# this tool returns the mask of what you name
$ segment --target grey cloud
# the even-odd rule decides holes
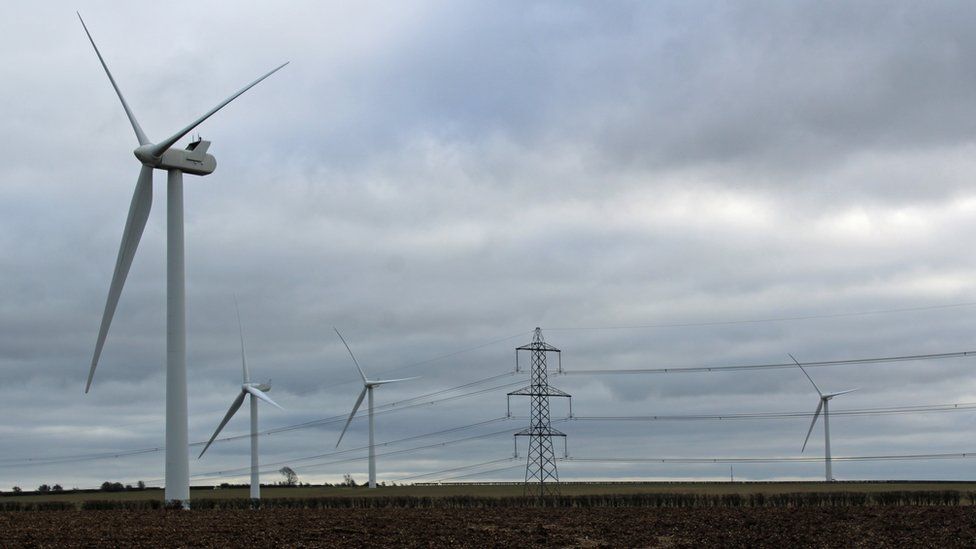
[[[964,3],[838,5],[762,3],[722,7],[701,3],[538,4],[240,5],[234,13],[189,3],[148,19],[140,7],[86,8],[85,16],[137,114],[155,138],[185,123],[261,71],[285,59],[293,64],[200,127],[219,159],[214,176],[186,179],[191,439],[206,439],[236,391],[240,362],[232,294],[238,293],[255,376],[274,378],[274,397],[288,410],[262,413],[262,427],[276,427],[347,413],[355,397],[356,373],[331,329],[338,325],[370,372],[420,374],[424,379],[377,395],[384,404],[512,370],[514,346],[527,342],[535,325],[563,350],[566,369],[717,365],[783,361],[788,351],[809,360],[968,349],[972,307],[782,322],[620,330],[591,328],[803,316],[971,302],[974,265],[963,250],[972,222],[970,10]],[[0,171],[0,390],[1,432],[17,441],[0,449],[0,487],[57,482],[90,486],[112,477],[132,481],[162,477],[162,454],[30,467],[7,467],[5,459],[154,447],[162,443],[165,306],[164,178],[157,174],[154,208],[90,395],[81,392],[136,170],[131,131],[69,5],[15,6],[0,20],[3,81],[0,144],[11,153]],[[798,371],[620,377],[554,376],[552,383],[574,394],[574,412],[593,415],[812,410],[816,397]],[[625,456],[797,455],[807,424],[804,419],[711,424],[563,423],[573,456],[593,456],[610,448]],[[863,387],[842,404],[853,407],[971,401],[968,360],[814,369],[824,387]],[[835,446],[840,454],[967,451],[968,413],[837,419]],[[505,388],[491,393],[381,417],[379,439],[419,434],[505,415]],[[406,475],[509,456],[510,435],[381,459],[381,472]],[[614,466],[564,462],[565,477],[725,477],[728,467],[637,464]],[[261,439],[266,463],[329,452],[340,426],[332,424]],[[844,478],[966,478],[965,462],[838,465]],[[216,444],[194,473],[245,466],[246,440]],[[736,466],[737,477],[817,478],[819,464]],[[346,471],[362,475],[363,463],[315,465],[300,461],[302,478],[336,480]],[[349,432],[351,447],[364,443],[362,421]],[[191,22],[172,14],[191,7],[201,16]],[[474,432],[520,426],[515,420]],[[228,433],[246,432],[238,417]],[[496,478],[521,478],[517,468]]]

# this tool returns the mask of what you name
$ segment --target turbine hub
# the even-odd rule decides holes
[[[152,152],[153,144],[147,144],[136,148],[133,152],[136,158],[145,165],[148,166],[155,167],[159,165],[161,161],[161,157],[153,157]]]

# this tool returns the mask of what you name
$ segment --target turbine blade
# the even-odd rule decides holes
[[[263,392],[255,387],[248,386],[244,389],[253,396],[270,404],[281,410],[285,410],[284,409]]]
[[[245,92],[288,64],[288,61],[263,75],[220,103],[215,107],[184,128],[165,140],[152,146],[151,150],[151,154],[156,157],[160,156],[181,138],[192,130],[208,118]]]
[[[121,102],[127,116],[134,130],[140,146],[151,143],[140,126],[117,84],[95,43],[82,18],[78,12],[76,12],[91,43],[111,83]]]
[[[237,313],[237,317],[239,325],[240,338],[241,344],[242,365],[243,373],[243,383],[249,383],[249,372],[246,360],[246,354],[243,331],[242,323],[239,310],[239,307],[236,294],[234,294],[235,309]]]
[[[832,398],[837,396],[854,392],[860,390],[860,388],[857,388],[853,389],[832,393],[828,393],[823,396],[826,398]]]
[[[802,448],[801,453],[804,451],[810,436],[814,427],[823,407],[823,399],[821,399],[815,412],[814,416],[807,434]]]
[[[819,395],[824,396],[824,395],[812,378],[809,375],[803,367],[792,354],[787,354],[797,365],[812,384],[813,384]]]
[[[369,384],[374,386],[379,385],[392,383],[411,380],[418,379],[421,377],[419,376],[413,376],[413,377],[394,379],[371,381],[370,380]]]
[[[231,406],[221,422],[199,455],[198,459],[203,455],[231,418],[241,406],[247,393],[242,391],[233,402]]]
[[[367,389],[368,388],[364,387],[358,398],[346,423],[344,426],[336,445],[338,447],[348,427],[367,393]]]
[[[362,369],[353,353],[341,334],[336,327],[333,328],[346,348],[358,370],[361,375],[364,384],[369,383]]]
[[[151,209],[152,199],[152,168],[144,165],[141,169],[135,188],[123,234],[115,268],[106,303],[87,381],[85,390],[86,394],[90,389],[95,371],[119,298]]]

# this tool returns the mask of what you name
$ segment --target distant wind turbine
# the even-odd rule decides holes
[[[80,20],[100,62],[121,103],[140,145],[133,151],[141,166],[128,214],[85,388],[86,393],[90,390],[94,374],[126,279],[151,209],[153,170],[158,169],[167,171],[167,327],[165,501],[181,501],[184,507],[189,508],[188,407],[187,402],[184,243],[183,173],[206,176],[216,169],[216,159],[207,152],[210,142],[200,139],[192,141],[183,149],[173,147],[178,141],[211,116],[242,94],[287,64],[283,64],[261,76],[171,136],[155,144],[147,137],[128,104],[79,13]],[[152,59],[143,55],[142,60]]]
[[[368,393],[369,454],[369,488],[376,488],[375,450],[374,441],[374,406],[373,391],[374,387],[385,384],[416,379],[417,377],[383,380],[369,380],[351,350],[339,331],[335,327],[334,329],[349,353],[361,376],[363,383],[363,389],[357,399],[350,415],[341,433],[336,445],[338,447],[349,425],[365,397]]]
[[[820,399],[801,451],[801,454],[804,450],[822,409],[824,417],[825,451],[825,478],[827,482],[833,481],[831,465],[830,435],[829,430],[829,401],[833,398],[837,396],[853,392],[858,390],[857,388],[848,390],[830,393],[823,393],[796,358],[791,354],[789,354],[790,358],[794,361],[815,388],[819,395]]]
[[[266,394],[271,388],[270,380],[264,384],[251,383],[247,364],[242,323],[235,298],[240,335],[243,378],[241,391],[231,405],[228,411],[200,454],[198,460],[204,454],[228,422],[242,405],[245,397],[250,396],[251,469],[250,492],[251,499],[260,499],[260,491],[258,447],[258,398],[280,409],[283,409]]]

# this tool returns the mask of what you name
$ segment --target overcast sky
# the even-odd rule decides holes
[[[358,375],[331,327],[338,326],[370,375],[419,375],[422,379],[376,389],[380,406],[513,371],[515,346],[529,342],[535,325],[562,351],[564,370],[701,366],[826,360],[976,350],[976,260],[968,247],[976,230],[976,5],[969,2],[523,2],[251,3],[83,4],[81,12],[149,139],[161,140],[263,72],[287,60],[290,64],[199,127],[219,165],[207,178],[185,177],[190,439],[207,440],[240,388],[240,358],[233,295],[238,294],[253,377],[274,380],[271,394],[286,410],[261,407],[261,428],[273,429],[348,413],[358,393]],[[69,2],[19,3],[0,7],[0,109],[0,341],[0,490],[50,483],[89,488],[106,480],[162,484],[163,451],[80,461],[83,456],[162,447],[164,435],[165,289],[165,175],[157,171],[152,211],[89,395],[82,392],[139,164],[130,152],[138,143]],[[551,384],[572,394],[575,415],[594,416],[814,411],[818,397],[799,369],[679,374],[552,376]],[[824,436],[820,423],[800,454],[810,417],[788,419],[684,422],[560,421],[572,458],[693,458],[821,456]],[[860,388],[831,402],[832,410],[976,402],[972,357],[956,359],[811,368],[810,373],[824,390]],[[836,457],[974,452],[975,412],[831,417],[832,448]],[[379,458],[379,479],[388,481],[511,457],[513,432],[527,425],[528,401],[512,399],[514,419],[380,447],[380,454],[494,432],[498,435]],[[299,460],[334,451],[341,421],[261,437],[262,462],[291,464],[303,481],[365,480],[366,470],[365,453],[366,421],[356,420],[342,442],[346,455]],[[523,372],[419,401],[489,389],[479,394],[377,416],[377,441],[393,441],[504,417],[507,392],[529,381]],[[729,465],[561,462],[562,478],[727,478]],[[835,462],[838,479],[974,479],[973,461]],[[248,466],[247,438],[217,443],[190,467],[196,483],[243,481],[244,475],[207,476]],[[823,478],[823,463],[737,464],[737,479]],[[501,462],[455,474],[512,466],[468,479],[521,480],[520,462]],[[224,429],[227,436],[248,433],[246,407]],[[552,402],[554,420],[569,413],[565,402]]]

